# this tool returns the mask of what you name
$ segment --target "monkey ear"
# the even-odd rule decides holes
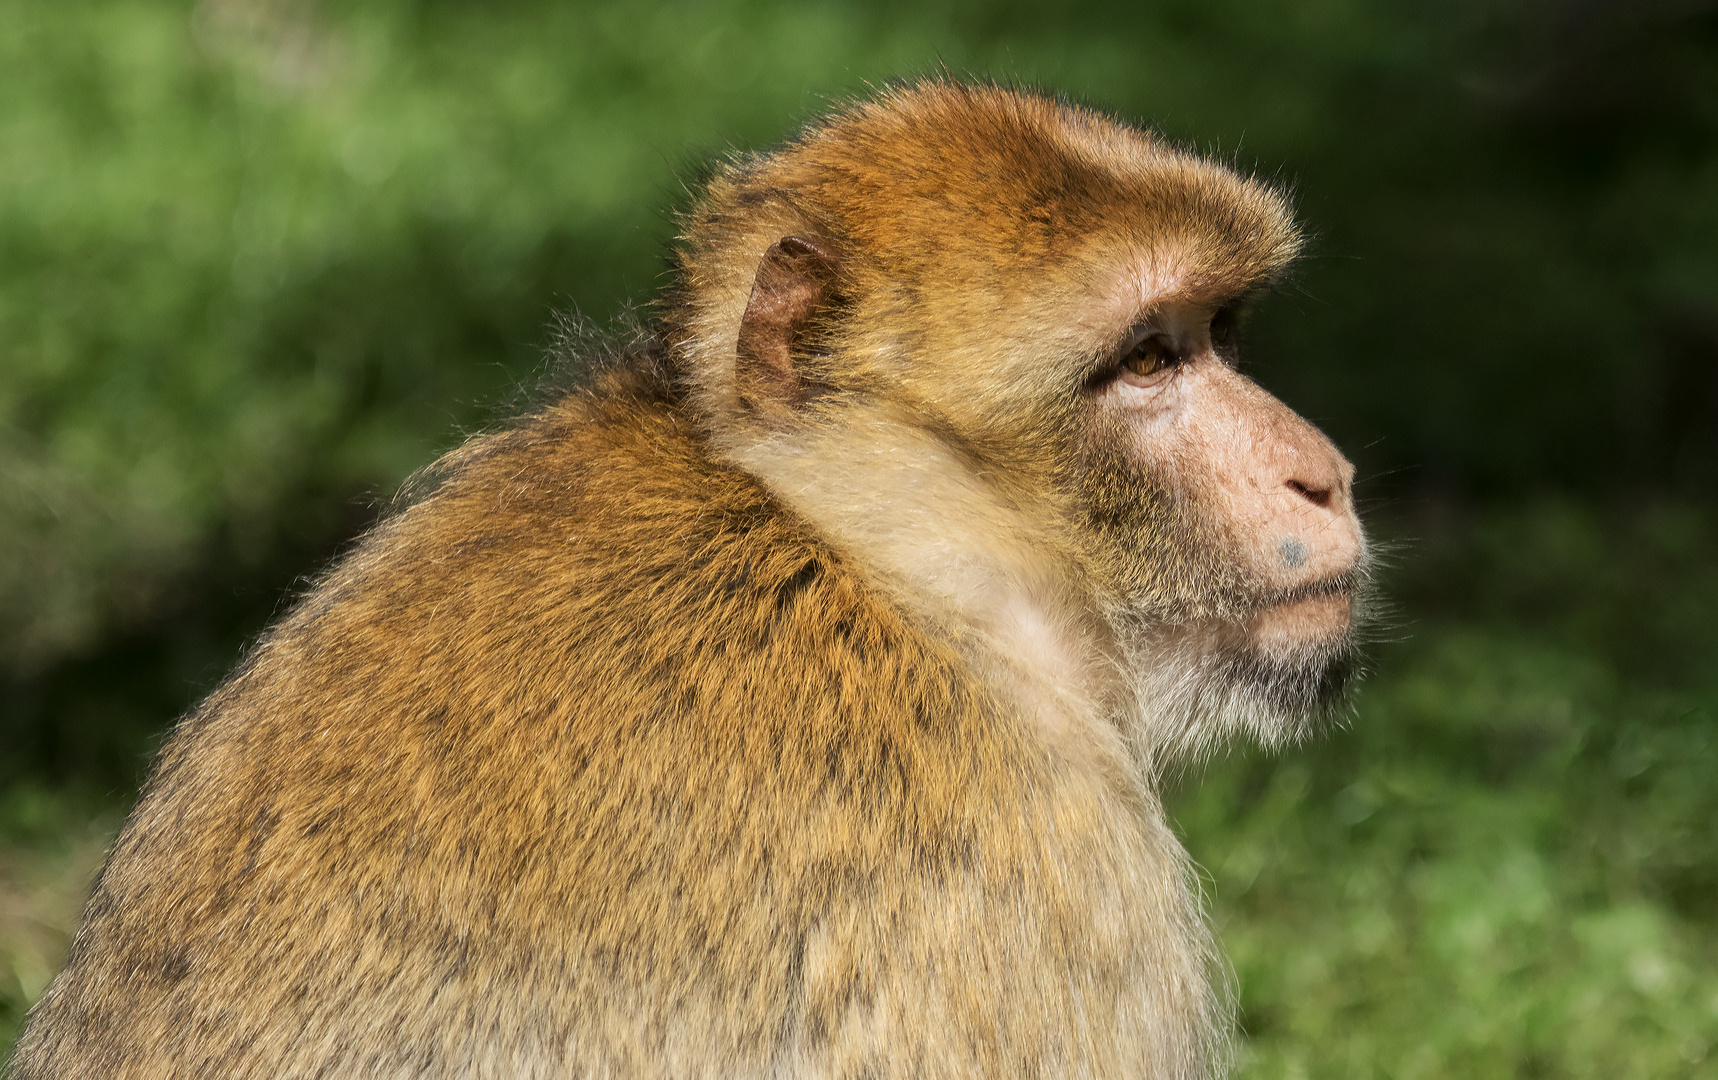
[[[736,391],[743,402],[754,407],[799,404],[808,398],[807,386],[793,363],[793,348],[818,312],[830,302],[838,262],[826,246],[800,236],[785,236],[768,248],[758,266],[751,295],[740,325],[737,344]]]

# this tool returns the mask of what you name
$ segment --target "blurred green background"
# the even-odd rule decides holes
[[[1384,582],[1394,604],[1348,726],[1315,745],[1275,756],[1243,751],[1188,776],[1174,803],[1239,980],[1246,1077],[1718,1077],[1718,15],[1713,0],[1176,0],[1158,3],[794,2],[617,3],[6,0],[0,22],[0,1048],[63,956],[83,889],[166,727],[215,683],[293,590],[373,519],[410,470],[510,411],[539,375],[554,311],[576,311],[599,325],[658,289],[684,183],[716,155],[771,144],[845,94],[938,67],[1063,90],[1291,185],[1316,243],[1296,284],[1261,307],[1248,335],[1250,372],[1336,437],[1360,466],[1371,528],[1391,552]]]

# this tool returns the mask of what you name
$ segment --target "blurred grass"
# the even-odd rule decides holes
[[[81,892],[164,726],[221,678],[285,595],[366,524],[405,473],[498,415],[534,377],[553,309],[607,316],[656,290],[683,180],[730,147],[768,146],[837,97],[940,66],[1066,90],[1295,185],[1316,244],[1299,283],[1258,311],[1248,343],[1252,373],[1335,435],[1369,477],[1380,532],[1406,537],[1390,580],[1403,640],[1382,645],[1350,730],[1277,758],[1240,752],[1191,778],[1176,804],[1242,985],[1248,1076],[1702,1077],[1718,1058],[1718,817],[1713,784],[1718,665],[1718,4],[1710,0],[1412,0],[1078,2],[742,0],[693,3],[238,0],[14,0],[0,6],[0,745],[0,1045],[64,951]]]

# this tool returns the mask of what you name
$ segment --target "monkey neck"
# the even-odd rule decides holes
[[[979,676],[1043,734],[1050,748],[1077,762],[1115,767],[1127,760],[1112,717],[1119,682],[1114,644],[1090,601],[1069,584],[1077,579],[1058,554],[1053,529],[1002,495],[957,453],[921,426],[899,421],[880,409],[848,408],[838,420],[809,423],[790,430],[721,439],[724,456],[752,474],[866,572],[874,584],[966,656]]]

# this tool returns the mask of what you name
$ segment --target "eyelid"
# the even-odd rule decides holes
[[[1148,338],[1155,336],[1168,336],[1164,330],[1152,323],[1144,323],[1135,327],[1123,340],[1117,352],[1123,354]]]
[[[1167,354],[1165,366],[1178,366],[1185,358],[1182,343],[1170,332],[1154,325],[1146,324],[1129,335],[1114,355],[1123,361],[1136,348],[1142,344],[1155,338],[1162,340]]]

